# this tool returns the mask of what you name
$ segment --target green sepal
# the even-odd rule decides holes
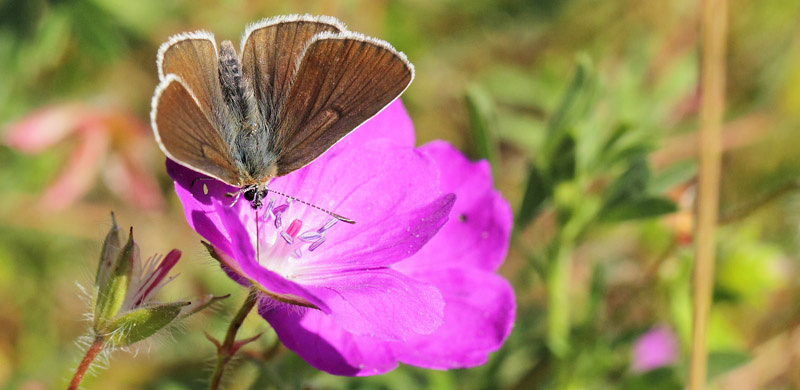
[[[189,302],[176,302],[139,308],[126,313],[115,319],[103,328],[102,332],[106,337],[107,342],[111,348],[115,348],[124,347],[147,338],[151,336],[171,323],[180,315],[182,308],[190,304]]]
[[[192,303],[197,306],[186,310],[180,317],[185,318],[197,313],[207,308],[217,302],[225,299],[230,297],[230,293],[225,295],[221,296],[208,295],[202,298],[198,301]]]
[[[133,237],[133,229],[131,228],[129,237],[127,242],[120,252],[106,283],[100,286],[97,294],[95,310],[94,325],[95,329],[99,329],[108,321],[114,318],[120,310],[124,302],[132,275],[134,259],[138,256],[138,248]]]
[[[111,228],[106,236],[104,240],[96,276],[95,287],[97,288],[106,284],[111,273],[115,261],[118,257],[121,250],[120,230],[113,212],[111,214],[112,224]]]

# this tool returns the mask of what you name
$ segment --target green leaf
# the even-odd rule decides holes
[[[591,64],[587,57],[580,57],[571,81],[561,100],[548,121],[547,132],[542,153],[543,163],[549,166],[552,159],[556,158],[556,156],[564,146],[564,139],[569,133],[576,122],[584,117],[591,105],[595,84],[590,71]]]
[[[612,133],[608,137],[602,149],[609,151],[615,149],[620,142],[621,139],[628,134],[631,130],[631,125],[628,123],[619,123],[616,127]]]
[[[609,161],[609,165],[632,160],[648,155],[653,149],[652,145],[645,143],[640,143],[638,144],[632,144],[620,149],[611,156]]]
[[[540,211],[544,203],[551,195],[552,189],[547,181],[542,175],[536,166],[532,166],[530,170],[528,179],[520,210],[517,216],[517,222],[518,228],[523,228],[533,221]]]
[[[176,302],[140,308],[126,313],[111,322],[103,329],[102,334],[108,335],[107,342],[114,348],[127,346],[151,336],[168,325],[179,316],[183,307],[188,305],[190,302]]]
[[[605,192],[603,206],[600,215],[600,219],[606,222],[618,222],[622,221],[655,217],[676,211],[677,207],[672,201],[664,197],[648,195],[648,190],[651,174],[648,162],[645,155],[639,155],[632,159],[627,169]]]
[[[607,169],[619,163],[625,162],[650,153],[654,148],[651,136],[644,136],[642,131],[635,131],[631,124],[627,123],[620,123],[608,137],[603,147],[600,151],[600,155],[598,159],[599,163],[596,168],[599,170]]]
[[[650,170],[645,156],[639,156],[631,161],[627,169],[605,192],[604,210],[613,209],[636,198],[643,196],[647,188],[650,177]]]
[[[672,164],[661,171],[652,179],[649,188],[655,193],[662,193],[672,188],[677,185],[685,183],[693,178],[697,173],[697,164],[695,161],[687,160],[688,161],[679,162]]]
[[[643,373],[630,376],[626,378],[621,387],[624,390],[638,390],[642,389],[655,390],[680,390],[684,388],[674,368],[668,367],[663,367]]]
[[[548,136],[556,141],[560,132],[564,130],[569,122],[571,111],[576,104],[580,95],[586,87],[588,77],[587,72],[588,64],[585,62],[579,62],[574,73],[572,78],[562,99],[548,122]]]
[[[571,180],[575,177],[576,169],[576,145],[575,140],[571,135],[567,134],[562,139],[550,161],[550,169],[549,173],[551,181],[555,184],[562,182]]]
[[[493,104],[489,95],[485,90],[477,86],[473,85],[466,91],[465,100],[469,115],[473,146],[475,157],[488,160],[492,165],[496,162],[497,150],[497,142],[493,130],[492,116],[494,111]]]
[[[124,302],[130,282],[133,270],[133,263],[138,257],[138,246],[135,242],[133,236],[133,229],[131,228],[128,240],[126,244],[122,249],[114,264],[114,268],[109,277],[107,282],[98,288],[95,310],[94,323],[95,329],[101,328],[104,323],[114,318],[121,308]]]
[[[720,375],[732,370],[737,367],[748,362],[751,358],[748,354],[738,351],[720,351],[716,352],[710,352],[708,359],[708,381]]]
[[[618,204],[614,207],[609,209],[605,209],[601,219],[606,222],[618,222],[630,220],[649,218],[655,217],[675,212],[678,209],[674,202],[664,197],[644,197]]]

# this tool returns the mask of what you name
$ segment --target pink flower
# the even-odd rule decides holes
[[[634,344],[633,351],[633,359],[631,369],[635,372],[644,372],[652,370],[672,364],[676,360],[678,352],[678,345],[677,340],[671,329],[665,326],[659,326],[650,330],[638,338]]]
[[[34,154],[43,152],[73,134],[78,142],[59,176],[44,192],[41,203],[54,210],[62,209],[72,204],[84,195],[96,180],[98,173],[102,173],[108,187],[119,197],[139,207],[152,210],[163,208],[164,202],[155,179],[146,167],[146,153],[149,132],[146,125],[129,113],[114,109],[104,109],[76,103],[70,103],[45,107],[9,125],[2,141],[21,152]]]
[[[515,313],[515,298],[509,282],[494,273],[506,256],[512,220],[509,205],[492,186],[489,165],[485,162],[472,163],[445,142],[434,142],[415,149],[413,125],[399,100],[348,136],[307,167],[273,180],[268,188],[288,194],[357,221],[351,226],[311,207],[271,194],[256,216],[248,203],[241,200],[233,205],[225,193],[237,190],[218,181],[192,182],[201,175],[168,160],[167,165],[190,225],[213,246],[227,273],[236,280],[263,293],[258,311],[272,326],[283,343],[316,368],[338,375],[374,375],[393,370],[398,362],[435,369],[470,367],[485,363],[489,353],[498,349],[510,333]]]

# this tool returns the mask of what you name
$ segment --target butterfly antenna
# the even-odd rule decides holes
[[[288,198],[319,210],[343,222],[350,224],[355,224],[355,221],[353,220],[332,212],[323,208],[292,196],[287,195],[282,193],[268,188],[264,189],[269,192],[272,192],[278,195]]]

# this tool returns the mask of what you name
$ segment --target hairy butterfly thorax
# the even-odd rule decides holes
[[[270,125],[264,121],[250,81],[243,75],[241,63],[232,43],[226,40],[220,44],[219,53],[219,83],[228,112],[227,125],[232,136],[232,151],[243,177],[243,184],[248,187],[265,187],[267,182],[277,175],[274,155],[269,152],[269,144]]]

